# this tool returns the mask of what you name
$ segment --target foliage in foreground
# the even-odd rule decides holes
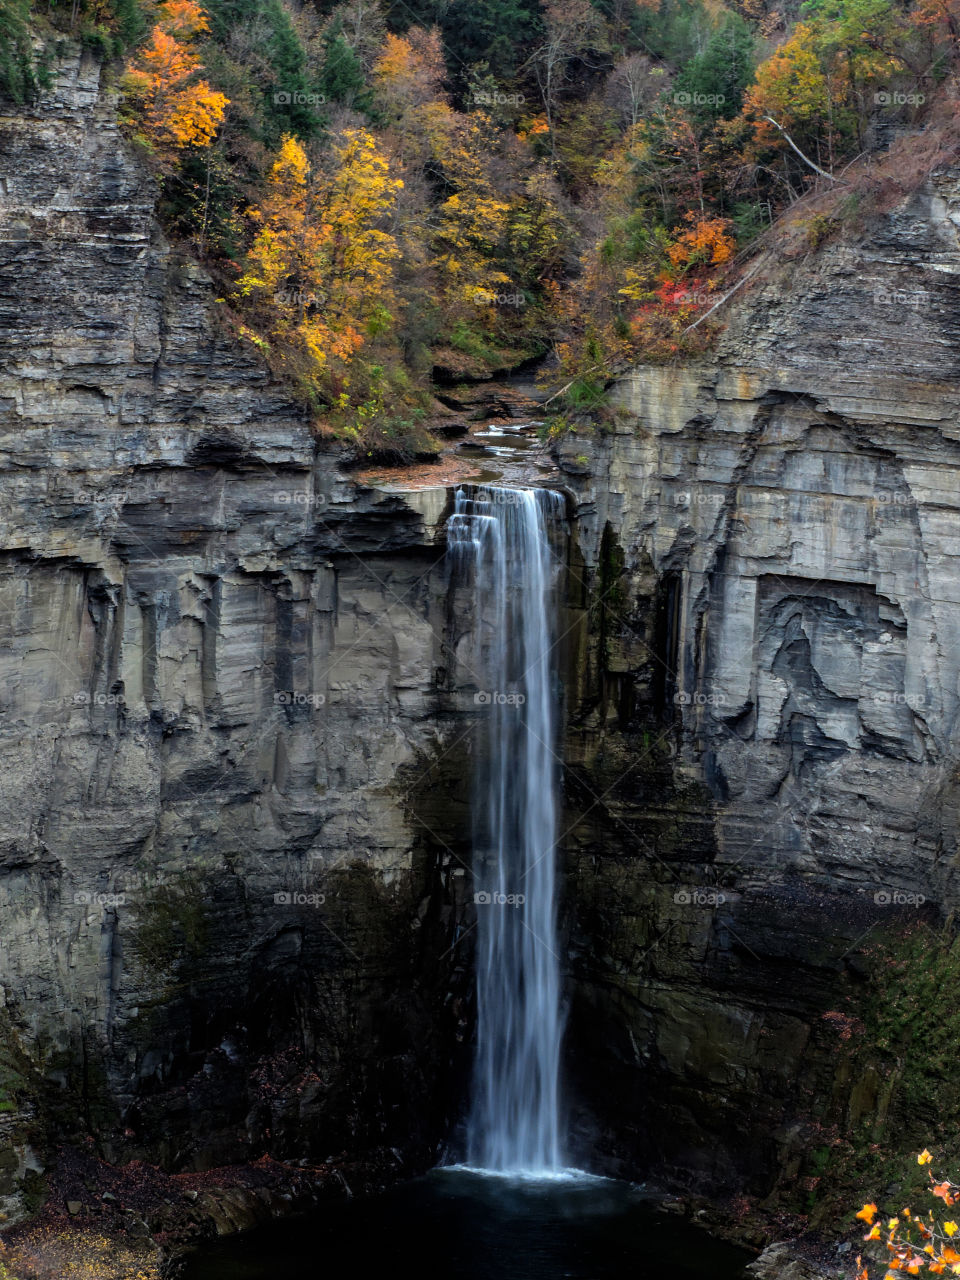
[[[0,1280],[160,1280],[161,1273],[150,1242],[134,1244],[96,1230],[71,1226],[35,1226],[22,1233],[9,1245],[0,1244]]]
[[[857,1280],[870,1280],[885,1268],[884,1280],[895,1280],[904,1275],[960,1275],[960,1252],[953,1242],[960,1229],[954,1215],[948,1216],[944,1213],[960,1203],[960,1185],[947,1179],[939,1180],[929,1170],[929,1195],[942,1202],[942,1209],[916,1212],[906,1206],[889,1218],[882,1216],[875,1202],[865,1203],[855,1216],[871,1228],[864,1239],[871,1248],[866,1262],[861,1254],[857,1259]],[[919,1166],[929,1166],[933,1158],[926,1148],[916,1159]],[[880,1253],[879,1264],[875,1263],[872,1255]]]

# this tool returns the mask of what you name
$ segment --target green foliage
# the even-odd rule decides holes
[[[49,87],[49,73],[43,58],[38,61],[33,52],[28,24],[30,8],[29,0],[0,0],[0,95],[8,97],[18,104],[33,100],[42,88]]]
[[[145,891],[139,904],[136,928],[132,940],[133,955],[140,968],[155,982],[178,973],[182,966],[189,967],[205,950],[208,934],[206,879],[200,871],[182,874],[175,882],[154,885]]]
[[[540,8],[536,0],[486,0],[482,3],[449,4],[446,0],[397,0],[387,6],[388,22],[392,30],[404,32],[412,25],[439,25],[443,39],[451,78],[460,82],[474,63],[485,62],[500,83],[513,79],[522,65],[541,29]]]
[[[960,1011],[954,998],[960,978],[960,936],[947,928],[937,931],[920,926],[897,943],[879,951],[877,990],[866,1015],[870,1042],[899,1066],[898,1109],[917,1119],[917,1130],[936,1135],[954,1135],[960,1114],[960,1083],[955,1072],[956,1046],[960,1038]]]
[[[683,67],[704,50],[715,27],[715,21],[701,0],[663,0],[658,9],[640,8],[636,21],[638,47],[677,68]]]
[[[140,0],[49,0],[40,12],[57,28],[80,40],[81,44],[105,61],[120,57],[142,39],[148,28],[148,20]]]
[[[674,91],[688,94],[692,97],[691,111],[694,116],[702,119],[717,118],[730,119],[740,111],[744,92],[752,78],[755,65],[754,51],[755,43],[753,31],[739,15],[730,13],[710,36],[705,48],[688,61],[675,80]]]
[[[370,118],[373,110],[373,96],[365,80],[362,63],[354,51],[339,32],[327,36],[325,40],[326,54],[319,81],[320,91],[327,102],[337,102],[363,112]]]
[[[207,0],[205,5],[211,20],[210,43],[220,49],[219,65],[215,52],[204,49],[205,64],[232,102],[245,99],[249,114],[244,125],[269,147],[275,147],[283,135],[289,132],[304,140],[321,135],[326,127],[325,92],[319,76],[310,73],[307,52],[281,0]],[[215,71],[231,58],[237,65],[223,82]],[[248,40],[232,38],[241,35],[248,36]],[[233,48],[243,51],[234,57]]]
[[[758,202],[739,201],[734,206],[731,217],[738,244],[742,246],[747,245],[763,232],[770,223],[770,211]]]

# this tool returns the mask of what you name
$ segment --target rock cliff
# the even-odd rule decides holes
[[[96,1133],[108,1157],[143,1155],[177,1169],[255,1158],[266,1150],[287,1159],[394,1147],[404,1160],[430,1159],[448,1125],[448,1090],[457,1090],[464,1016],[451,1001],[451,971],[468,963],[452,946],[451,877],[464,873],[451,850],[423,844],[430,803],[414,808],[448,736],[444,768],[457,770],[457,710],[443,688],[446,583],[434,534],[448,498],[443,489],[405,500],[354,485],[253,350],[223,328],[208,276],[173,252],[156,227],[154,184],[118,133],[115,106],[94,59],[75,52],[58,66],[55,89],[34,106],[0,118],[0,332],[3,346],[0,546],[0,1100],[8,1142],[0,1169],[1,1206],[12,1214],[47,1138]]]
[[[638,1158],[714,1184],[763,1190],[797,1172],[800,1129],[887,1106],[880,1082],[842,1076],[838,1034],[868,946],[891,925],[954,910],[957,902],[957,723],[960,687],[960,435],[960,185],[951,170],[890,213],[802,259],[761,258],[756,276],[724,311],[725,329],[713,354],[693,367],[636,369],[614,389],[617,420],[605,433],[567,437],[560,458],[576,493],[590,613],[576,666],[582,674],[568,725],[570,923],[576,985],[570,1044],[601,1143],[631,1162]]]

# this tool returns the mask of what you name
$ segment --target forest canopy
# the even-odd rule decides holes
[[[957,140],[955,77],[960,21],[959,0],[811,0],[774,7],[773,0],[371,0],[71,0],[71,4],[0,0],[0,86],[20,103],[44,94],[59,41],[69,37],[97,53],[121,95],[124,128],[158,178],[165,229],[212,271],[226,316],[308,403],[319,428],[351,441],[364,455],[403,457],[430,452],[431,385],[511,368],[550,351],[556,355],[565,408],[594,407],[607,380],[632,360],[675,360],[702,348],[716,331],[713,310],[755,247],[785,213],[807,251],[922,179]],[[895,158],[898,139],[922,137],[908,165]]]

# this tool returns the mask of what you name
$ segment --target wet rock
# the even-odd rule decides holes
[[[853,1273],[842,1269],[825,1267],[799,1256],[789,1245],[777,1243],[769,1246],[760,1257],[746,1268],[745,1275],[749,1280],[843,1280]]]

